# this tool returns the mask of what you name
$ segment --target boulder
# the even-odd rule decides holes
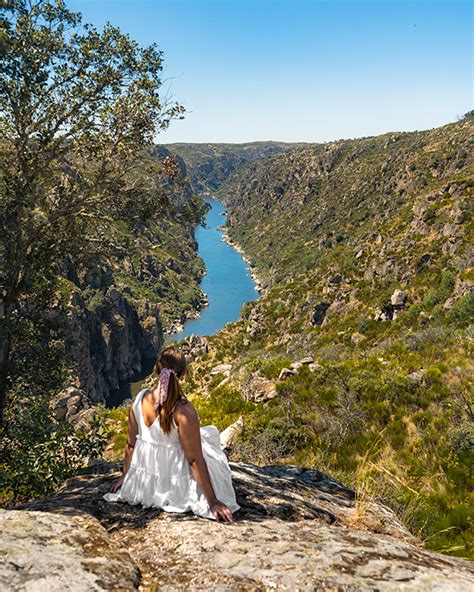
[[[314,363],[314,359],[312,356],[308,355],[298,360],[298,363],[301,365],[308,365]]]
[[[241,432],[244,424],[242,415],[237,420],[220,433],[220,442],[223,449],[230,448],[234,442]]]
[[[283,380],[288,377],[291,376],[295,375],[296,373],[295,369],[291,368],[286,368],[285,366],[280,372],[278,378],[279,380]]]
[[[210,370],[210,375],[213,376],[220,374],[224,374],[225,376],[229,376],[232,368],[232,364],[219,364],[215,366]]]
[[[247,382],[243,389],[243,395],[245,399],[256,403],[261,402],[265,402],[276,397],[278,393],[277,392],[274,383],[258,373],[254,373]]]
[[[64,419],[68,422],[74,425],[80,423],[82,428],[86,427],[85,418],[90,417],[97,411],[92,409],[90,400],[84,391],[74,386],[68,386],[59,393],[52,403],[55,414],[58,419]],[[86,411],[89,413],[84,413]]]
[[[390,302],[383,307],[376,310],[374,316],[374,320],[382,321],[395,320],[398,316],[401,311],[405,308],[408,298],[407,293],[400,289],[395,289],[390,298]]]
[[[374,320],[379,321],[385,321],[392,320],[393,316],[393,312],[390,305],[390,307],[384,307],[384,309],[379,308],[375,310],[374,316]]]
[[[390,302],[393,307],[396,308],[403,308],[405,305],[407,301],[407,295],[404,291],[400,289],[396,289],[391,296]]]

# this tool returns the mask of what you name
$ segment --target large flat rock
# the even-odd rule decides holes
[[[140,577],[138,568],[125,548],[114,541],[96,519],[87,514],[64,515],[50,512],[23,510],[0,510],[0,591],[12,590],[60,592],[67,590],[74,590],[80,592],[108,590],[130,590],[137,589]]]
[[[160,574],[158,581],[160,590],[170,591],[178,589],[261,590],[316,591],[440,591],[465,592],[473,590],[473,573],[465,562],[430,553],[393,537],[340,526],[329,526],[313,520],[294,522],[265,518],[258,522],[243,520],[231,526],[193,520],[169,520],[156,521],[147,525],[143,534],[144,545],[139,541],[130,540],[130,551],[139,563],[146,564],[148,574]]]
[[[247,591],[273,590],[370,591],[469,591],[473,590],[474,570],[470,562],[425,551],[389,509],[379,504],[358,504],[352,491],[320,472],[299,467],[261,467],[240,463],[231,465],[240,509],[234,524],[228,525],[187,515],[169,514],[124,503],[108,504],[102,498],[117,475],[119,464],[104,463],[95,467],[95,473],[71,479],[54,497],[23,505],[1,514],[3,538],[9,550],[2,560],[0,582],[10,590],[194,590]],[[15,565],[34,565],[33,577],[17,574]],[[62,571],[58,567],[67,563],[68,567]],[[34,528],[25,528],[28,523],[36,524]]]

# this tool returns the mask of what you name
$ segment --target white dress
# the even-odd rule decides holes
[[[145,424],[142,412],[142,398],[148,389],[144,388],[138,393],[133,403],[133,410],[138,426],[138,432],[130,466],[120,489],[115,493],[106,493],[102,498],[109,502],[127,502],[132,505],[141,504],[146,508],[153,507],[160,508],[168,512],[184,512],[191,511],[195,514],[206,518],[215,519],[203,494],[192,475],[190,467],[185,457],[175,423],[169,435],[162,431],[158,417],[150,427]],[[217,499],[222,502],[233,512],[240,508],[236,500],[231,478],[231,473],[227,458],[221,447],[218,429],[214,425],[200,427],[203,454],[207,464],[212,483]]]

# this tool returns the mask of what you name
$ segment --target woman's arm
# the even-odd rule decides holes
[[[130,406],[128,418],[128,436],[124,451],[124,465],[122,475],[113,486],[111,491],[114,492],[118,491],[122,485],[124,479],[129,469],[138,432],[138,427],[133,409],[133,401]]]
[[[184,406],[179,405],[174,414],[175,420],[178,426],[178,432],[185,456],[190,466],[193,476],[204,495],[209,505],[211,512],[215,515],[217,519],[222,518],[230,522],[233,522],[232,512],[228,509],[226,505],[219,501],[216,496],[212,484],[207,465],[202,452],[200,429],[198,415],[192,404],[188,403]]]

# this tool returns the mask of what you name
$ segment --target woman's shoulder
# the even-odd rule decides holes
[[[198,417],[197,411],[194,406],[186,397],[183,396],[177,401],[174,412],[175,417],[179,418],[180,417],[184,417],[189,418]]]
[[[176,402],[175,406],[175,410],[180,410],[187,409],[185,410],[194,409],[194,407],[187,397],[183,395],[181,395]]]
[[[149,387],[145,387],[141,389],[134,395],[136,396],[132,396],[132,400],[135,401],[146,394],[151,390]]]
[[[130,407],[135,407],[148,393],[150,389],[146,387],[138,391],[134,397],[133,396],[131,402]]]

